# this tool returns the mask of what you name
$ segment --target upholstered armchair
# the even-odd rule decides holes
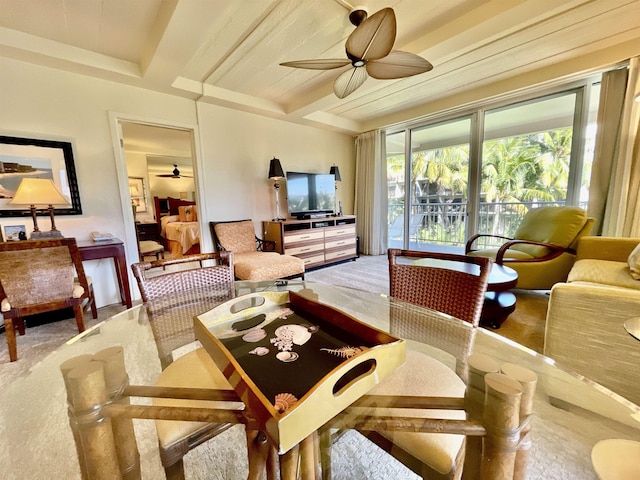
[[[575,261],[575,253],[579,239],[590,233],[594,220],[588,217],[585,211],[577,207],[544,207],[531,209],[523,218],[517,230],[512,238],[497,235],[477,234],[470,237],[465,246],[465,254],[472,256],[484,256],[494,258],[495,262],[512,268],[518,272],[518,282],[515,288],[547,290],[557,283],[565,281]],[[497,238],[504,242],[499,248],[474,249],[477,243],[488,237]]]
[[[49,240],[35,240],[0,243],[0,309],[3,317],[10,361],[17,361],[17,350],[16,331],[21,335],[25,334],[25,316],[69,308],[73,309],[79,333],[85,331],[84,316],[84,307],[91,307],[93,318],[97,318],[97,314],[92,287],[88,278],[85,274],[75,238],[61,238]]]
[[[256,237],[254,226],[252,220],[239,220],[241,221],[210,222],[210,227],[215,246],[218,251],[231,251],[234,255],[234,276],[241,280],[251,280],[255,281],[299,277],[304,278],[305,267],[302,259],[289,255],[282,255],[274,251],[276,243]]]

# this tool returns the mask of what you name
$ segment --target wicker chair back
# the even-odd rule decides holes
[[[479,323],[489,276],[493,260],[486,257],[471,257],[464,255],[394,249],[388,249],[390,284],[390,293],[392,297],[445,313],[468,322],[476,327]],[[439,262],[422,262],[416,265],[415,260],[433,259]],[[457,269],[454,264],[463,264]]]

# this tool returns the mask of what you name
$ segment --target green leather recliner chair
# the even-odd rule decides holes
[[[565,281],[575,260],[575,253],[579,238],[590,233],[594,222],[582,208],[567,206],[569,207],[543,207],[531,209],[524,217],[513,238],[484,234],[477,234],[470,237],[465,246],[465,254],[473,256],[484,256],[493,258],[496,263],[511,267],[518,273],[517,289],[548,290],[556,283]],[[474,245],[481,237],[492,237],[506,241],[498,248],[474,249]]]

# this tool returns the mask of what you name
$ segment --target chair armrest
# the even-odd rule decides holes
[[[627,262],[629,255],[640,242],[640,238],[612,237],[590,236],[584,236],[579,240],[576,260],[585,259],[594,259],[614,261]]]
[[[517,240],[509,240],[500,247],[496,255],[496,263],[501,264],[508,263],[512,261],[517,261],[518,263],[529,262],[541,262],[550,260],[569,250],[559,246],[530,240]],[[545,247],[551,250],[549,253],[543,256],[530,259],[521,259],[523,258],[515,259],[504,259],[504,256],[507,250],[517,244],[525,244]]]
[[[486,234],[473,234],[467,241],[465,245],[465,254],[478,249],[473,249],[472,247],[475,241],[480,238],[484,237],[488,237],[500,239],[505,240],[512,240],[512,238],[498,235]]]
[[[256,236],[257,248],[258,251],[270,252],[271,251],[276,251],[276,242],[274,241],[261,239]]]

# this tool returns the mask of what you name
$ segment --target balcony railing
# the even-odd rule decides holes
[[[409,239],[411,248],[419,248],[423,244],[434,244],[454,246],[464,246],[467,238],[466,229],[467,205],[463,203],[444,202],[446,203],[424,203],[411,205]],[[564,206],[566,202],[481,202],[478,221],[478,232],[482,233],[512,237],[520,224],[523,217],[529,209],[547,206]],[[395,246],[402,241],[404,229],[402,214],[404,206],[399,203],[389,203],[389,243]],[[502,243],[497,239],[484,237],[476,246],[480,248],[498,247]],[[586,203],[579,206],[586,209]]]

